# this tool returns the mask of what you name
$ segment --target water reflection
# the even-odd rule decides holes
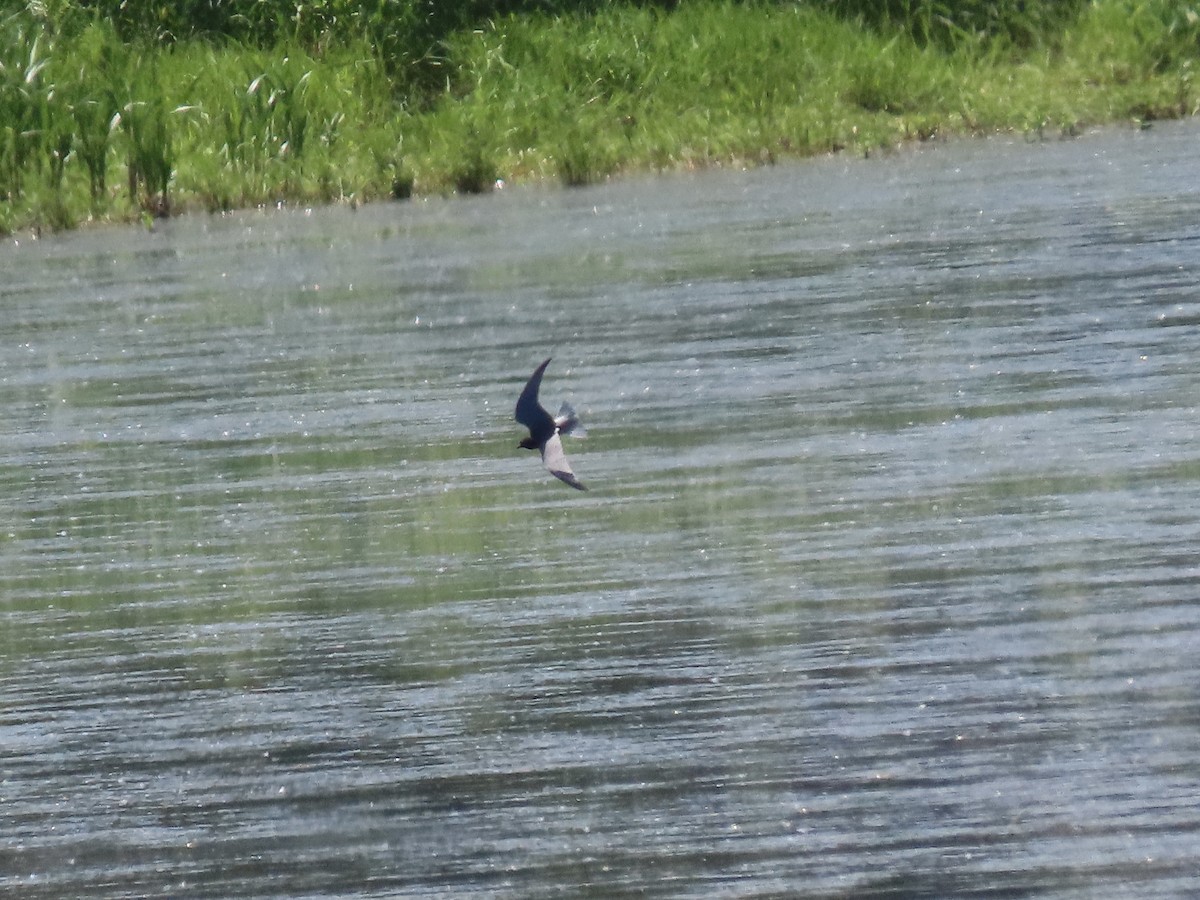
[[[88,232],[3,250],[10,338],[0,357],[0,493],[11,512],[0,546],[0,741],[1,886],[24,896],[633,895],[941,896],[987,889],[1000,894],[1184,896],[1195,881],[1197,710],[1193,668],[1199,463],[1194,447],[1197,211],[1193,125],[1050,144],[995,141],[931,147],[880,161],[824,160],[802,166],[399,206],[172,221],[155,232]],[[557,485],[517,446],[511,406],[530,368],[553,352],[556,396],[577,405],[591,435],[570,448],[586,496]]]

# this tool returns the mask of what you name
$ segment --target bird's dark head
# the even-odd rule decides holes
[[[538,445],[533,440],[532,435],[521,440],[518,447],[522,449],[533,450],[538,449]]]

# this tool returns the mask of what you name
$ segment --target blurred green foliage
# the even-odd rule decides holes
[[[82,219],[124,219],[186,208],[217,210],[284,201],[359,201],[427,192],[488,190],[501,179],[555,177],[569,185],[590,183],[626,169],[771,162],[778,156],[876,148],[946,132],[1009,129],[1073,133],[1082,123],[1191,115],[1198,105],[1192,69],[1200,53],[1200,0],[804,0],[795,3],[766,0],[315,0],[0,0],[0,233],[26,226],[68,228]]]

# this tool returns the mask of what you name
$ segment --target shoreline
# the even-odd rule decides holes
[[[457,199],[493,195],[498,197],[510,192],[574,190],[639,179],[702,177],[708,173],[747,173],[776,166],[802,166],[815,163],[833,163],[840,159],[850,162],[880,162],[955,144],[984,143],[995,141],[1039,145],[1085,140],[1109,133],[1137,134],[1162,125],[1184,127],[1196,116],[1143,123],[1119,122],[1098,123],[1074,130],[1050,135],[1004,131],[942,134],[883,147],[860,155],[842,149],[821,154],[782,156],[769,162],[726,160],[714,160],[708,164],[668,169],[631,169],[607,175],[604,179],[577,186],[563,186],[559,179],[550,176],[527,178],[511,183],[502,179],[492,190],[466,193],[438,192],[415,194],[404,200],[382,197],[364,201],[321,200],[313,202],[281,200],[271,203],[217,210],[207,210],[197,206],[171,210],[168,215],[80,221],[71,229],[40,230],[35,227],[0,234],[0,241],[12,247],[27,241],[38,241],[59,235],[111,228],[136,228],[154,232],[157,223],[202,216],[232,217],[282,214],[307,215],[325,209],[352,211],[389,204],[421,204],[433,201],[453,202]]]
[[[0,234],[39,233],[141,221],[198,211],[361,204],[423,196],[486,193],[498,182],[584,185],[632,175],[729,167],[746,168],[843,152],[869,156],[924,142],[1022,133],[1040,141],[1071,138],[1091,128],[1188,118],[1200,111],[1200,92],[1192,80],[1192,60],[1200,55],[1200,22],[1165,18],[1145,3],[1132,21],[1127,0],[1098,0],[1062,29],[1029,49],[978,37],[949,48],[923,44],[901,30],[879,30],[811,8],[696,0],[666,12],[617,5],[593,14],[508,16],[446,39],[446,85],[423,99],[401,96],[376,47],[351,39],[314,52],[291,43],[262,48],[190,40],[168,48],[130,47],[102,21],[54,42],[16,18],[5,22],[25,63],[18,92],[8,91],[7,167],[0,166]]]

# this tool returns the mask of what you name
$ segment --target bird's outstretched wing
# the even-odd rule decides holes
[[[585,486],[578,480],[572,470],[563,450],[561,439],[556,432],[543,444],[541,454],[544,465],[551,473],[564,482],[573,487],[580,490],[586,490]]]
[[[540,433],[553,432],[554,426],[553,417],[539,404],[538,395],[543,374],[551,359],[547,358],[532,374],[517,401],[515,409],[515,420],[521,424],[525,425],[536,438]]]

